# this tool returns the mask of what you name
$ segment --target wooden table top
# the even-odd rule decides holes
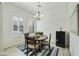
[[[44,36],[41,36],[35,40],[40,41],[48,39],[47,35],[42,35]]]
[[[42,35],[36,35],[32,34],[34,35],[28,35],[29,38],[33,38],[36,37],[36,39],[34,40],[38,41],[42,41],[48,39],[48,37],[49,36],[45,35],[40,36]]]

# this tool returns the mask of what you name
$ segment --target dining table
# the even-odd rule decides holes
[[[44,34],[42,35],[38,35],[30,33],[28,36],[31,38],[32,38],[36,37],[35,41],[36,39],[36,43],[37,41],[40,45],[39,49],[41,53],[42,45],[41,47],[42,42],[48,39],[48,36]]]
[[[30,32],[28,36],[31,38],[36,37],[36,39],[34,40],[39,41],[43,41],[49,38],[48,37],[48,36],[44,34],[45,35],[38,35],[31,33]]]

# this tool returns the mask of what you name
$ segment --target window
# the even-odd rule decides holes
[[[23,17],[13,16],[13,30],[14,32],[23,33]]]
[[[13,31],[17,32],[18,30],[18,17],[14,16],[13,16]]]
[[[22,33],[23,33],[23,18],[21,17],[19,17],[19,32]]]

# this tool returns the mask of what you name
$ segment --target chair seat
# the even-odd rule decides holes
[[[39,44],[36,44],[36,47],[35,44],[28,44],[28,48],[32,49],[39,48]]]

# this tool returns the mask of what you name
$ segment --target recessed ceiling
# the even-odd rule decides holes
[[[64,7],[68,5],[68,3],[66,2],[41,2],[39,3],[43,6],[40,8],[40,10],[42,13],[46,13],[48,11],[52,11],[57,9],[57,11],[60,7]],[[35,2],[14,2],[12,3],[23,8],[28,11],[32,13],[35,13],[37,10],[37,3]]]

